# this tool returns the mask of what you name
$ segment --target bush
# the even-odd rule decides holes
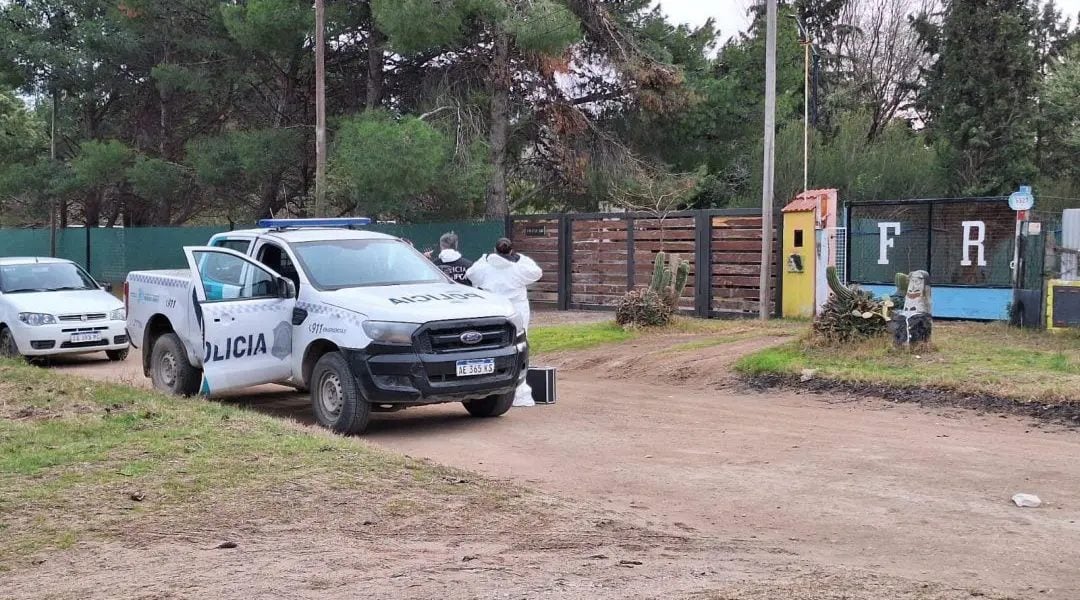
[[[832,294],[813,323],[814,338],[830,342],[846,342],[883,336],[887,333],[887,323],[882,313],[882,304],[871,293],[852,288],[847,294]]]
[[[671,322],[674,311],[660,295],[649,289],[642,289],[629,291],[619,302],[616,309],[616,323],[623,326],[631,325],[647,327],[664,326]]]

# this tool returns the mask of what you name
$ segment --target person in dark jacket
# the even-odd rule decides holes
[[[442,235],[439,241],[440,249],[438,256],[433,259],[434,264],[456,283],[467,285],[472,285],[465,273],[474,264],[462,256],[458,249],[459,239],[457,233],[449,232]]]

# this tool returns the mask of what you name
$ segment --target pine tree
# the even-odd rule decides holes
[[[948,0],[940,23],[921,20],[920,31],[927,50],[937,58],[926,74],[926,86],[920,98],[920,104],[934,138],[942,143],[943,160],[949,174],[951,193],[964,196],[1001,195],[1032,181],[1036,173],[1035,161],[1036,95],[1039,76],[1035,34],[1035,12],[1029,0]]]

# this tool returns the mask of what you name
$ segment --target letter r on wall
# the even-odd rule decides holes
[[[977,260],[977,266],[988,266],[985,257],[985,249],[986,229],[984,221],[962,221],[963,233],[963,254],[961,266],[972,266],[972,262],[970,258],[970,247],[977,247],[978,251]],[[977,230],[977,235],[973,240],[971,234],[972,229]]]

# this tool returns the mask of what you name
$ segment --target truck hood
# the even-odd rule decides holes
[[[107,292],[100,290],[81,290],[77,291],[39,292],[29,292],[2,295],[2,301],[12,307],[13,312],[28,312],[58,315],[92,313],[106,313],[123,307],[123,303]]]
[[[362,314],[373,320],[423,323],[435,321],[492,317],[509,317],[515,312],[510,302],[504,298],[475,288],[449,283],[351,288],[322,293],[322,300],[326,303],[342,309]]]

